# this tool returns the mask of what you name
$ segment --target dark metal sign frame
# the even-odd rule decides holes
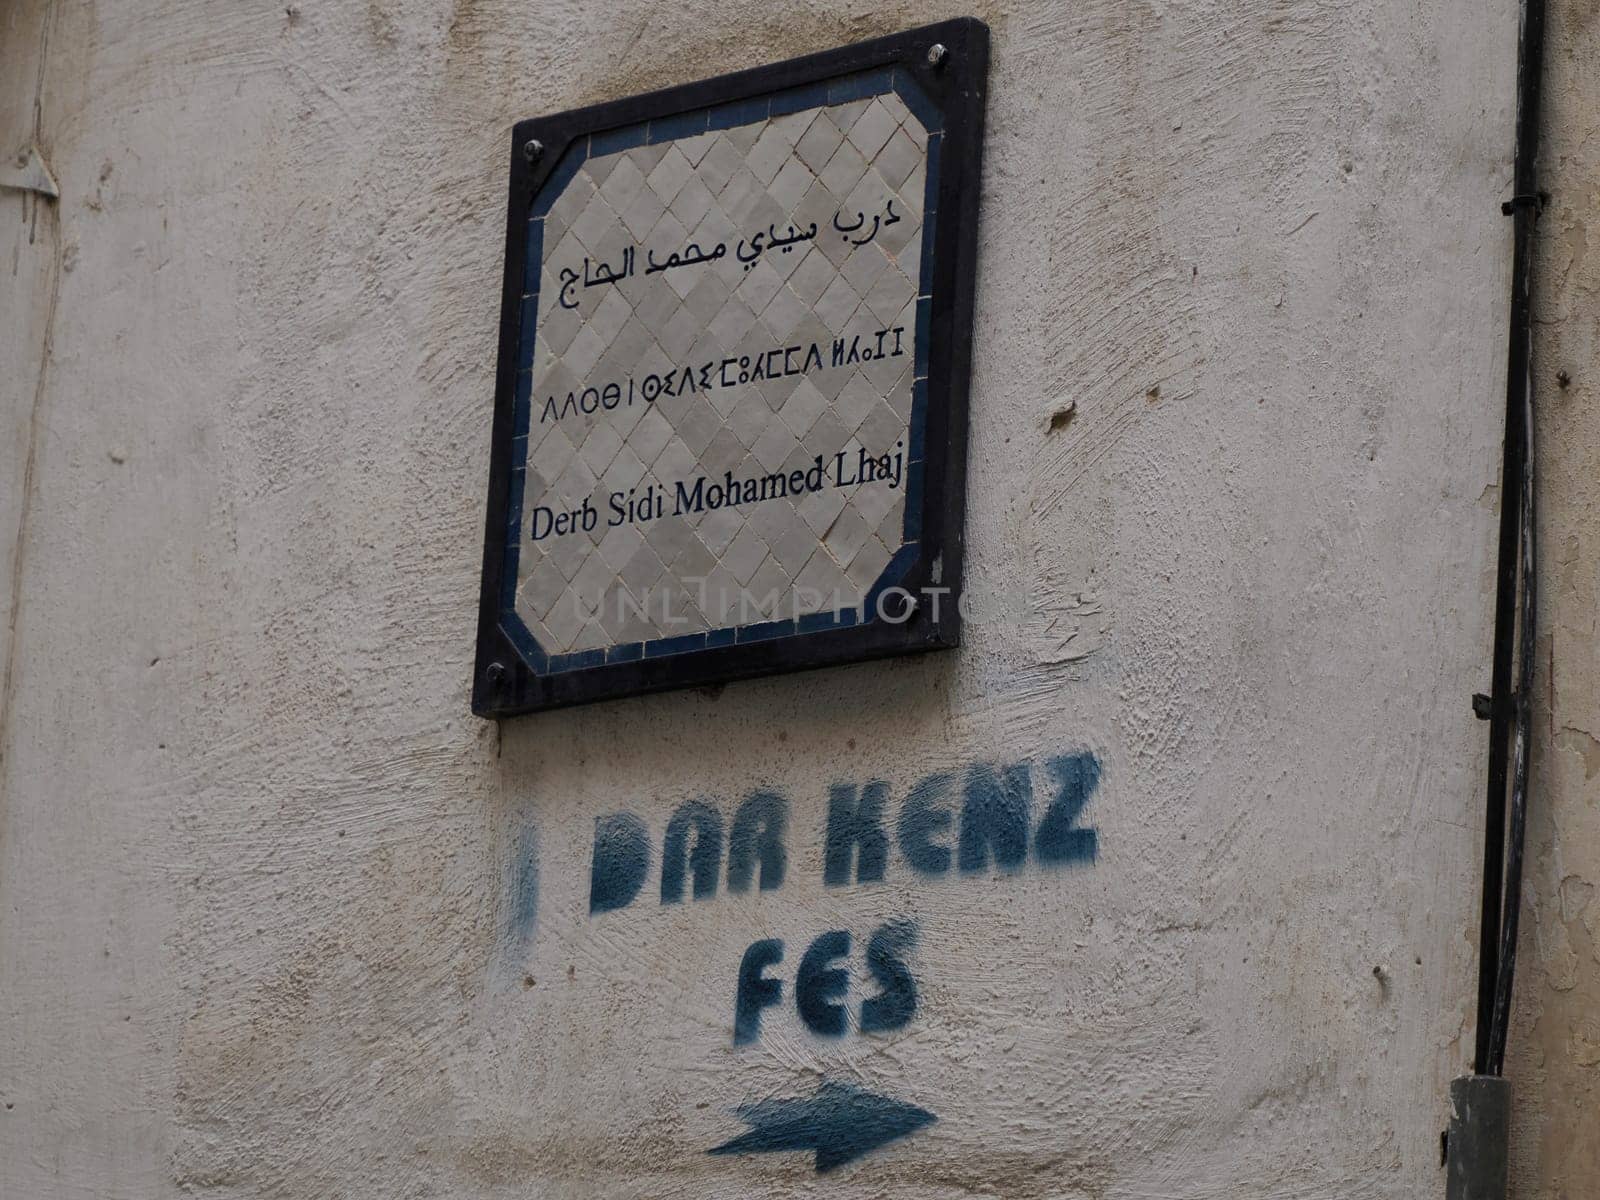
[[[980,180],[988,58],[988,29],[975,19],[959,19],[760,68],[518,123],[513,134],[490,474],[472,708],[480,716],[494,718],[604,699],[956,646],[959,642],[970,364]],[[907,560],[895,586],[916,601],[871,605],[846,627],[800,618],[743,636],[746,630],[714,631],[701,646],[682,652],[622,657],[597,650],[580,668],[548,672],[516,637],[511,609],[516,577],[515,540],[508,536],[522,505],[514,455],[518,426],[518,374],[531,349],[521,344],[531,216],[547,183],[560,188],[574,143],[648,125],[650,140],[677,138],[706,128],[705,119],[782,92],[788,112],[851,98],[852,79],[884,72],[934,106],[940,127],[927,146],[938,218],[922,251],[931,282],[926,327],[917,330],[918,354],[926,356],[920,496],[907,513]]]

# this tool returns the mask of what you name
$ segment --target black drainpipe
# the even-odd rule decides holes
[[[1536,175],[1546,11],[1545,0],[1523,0],[1520,22],[1513,196],[1502,208],[1515,221],[1491,696],[1475,698],[1475,709],[1490,722],[1474,1073],[1451,1084],[1452,1119],[1446,1136],[1447,1200],[1503,1200],[1507,1193],[1510,1090],[1503,1071],[1516,954],[1526,816],[1531,688],[1535,656],[1535,528],[1531,298],[1536,222],[1543,203]],[[1508,765],[1510,777],[1510,821],[1507,829]]]

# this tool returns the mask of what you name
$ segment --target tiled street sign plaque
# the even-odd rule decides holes
[[[499,716],[598,698],[953,645],[958,640],[967,391],[987,32],[977,21],[956,21],[761,69],[519,124],[515,133],[474,710]]]

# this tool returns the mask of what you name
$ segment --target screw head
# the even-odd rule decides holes
[[[535,163],[543,156],[544,150],[543,143],[537,139],[530,139],[523,145],[523,153],[529,165]]]
[[[934,69],[941,68],[948,59],[948,49],[942,43],[936,43],[929,47],[926,58],[927,64]]]
[[[892,623],[901,624],[911,621],[918,613],[920,608],[917,597],[895,589],[885,594],[884,599],[894,598],[890,605],[884,606],[880,603],[880,615]]]
[[[485,671],[486,682],[492,687],[498,688],[504,685],[508,677],[508,671],[505,665],[498,661],[490,663]]]

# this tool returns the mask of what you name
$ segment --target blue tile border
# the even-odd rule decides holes
[[[588,140],[587,157],[597,158],[635,148],[648,143],[649,122],[623,126],[590,135]]]
[[[714,107],[708,110],[708,131],[719,131],[767,119],[770,113],[771,96],[761,96]]]
[[[904,67],[897,67],[892,70],[892,88],[906,104],[908,108],[929,133],[940,133],[943,129],[943,114],[937,105]]]
[[[697,136],[708,131],[709,110],[702,109],[672,116],[654,119],[648,123],[647,145]]]
[[[640,660],[643,656],[644,642],[634,642],[614,645],[606,651],[606,663],[626,662]]]
[[[530,220],[542,220],[568,184],[576,175],[582,164],[589,156],[589,137],[579,139],[568,148],[556,168],[541,186],[530,207]]]
[[[828,86],[825,81],[808,85],[776,93],[771,97],[770,115],[775,118],[826,105]]]

